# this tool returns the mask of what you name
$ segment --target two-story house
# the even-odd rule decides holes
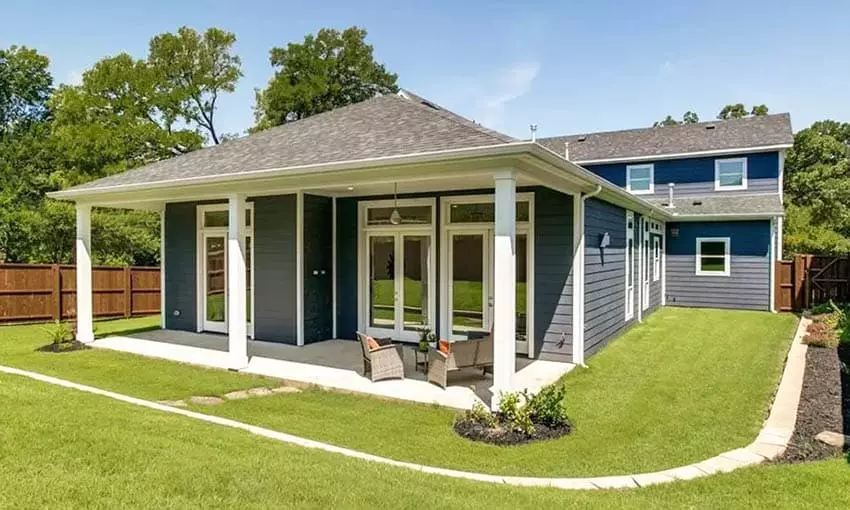
[[[190,332],[200,345],[214,345],[216,333],[225,334],[227,347],[222,364],[239,369],[249,363],[249,340],[303,346],[332,339],[355,339],[355,333],[416,344],[425,329],[446,340],[463,341],[484,337],[492,340],[493,394],[512,387],[516,356],[559,362],[580,363],[661,305],[771,309],[775,260],[781,257],[783,155],[793,142],[788,114],[695,124],[522,141],[483,127],[414,94],[404,91],[348,106],[54,193],[53,197],[75,202],[77,210],[77,338],[91,340],[92,293],[90,212],[93,206],[161,211],[162,225],[162,329]]]

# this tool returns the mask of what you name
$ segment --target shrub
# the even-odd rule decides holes
[[[61,348],[66,346],[66,344],[70,344],[74,339],[74,331],[69,323],[57,320],[52,327],[47,330],[52,344],[56,348]]]
[[[542,388],[541,391],[529,399],[527,405],[528,411],[533,421],[551,427],[560,427],[568,424],[569,420],[564,406],[565,396],[565,389],[561,385],[554,384]]]
[[[518,392],[501,392],[500,399],[499,412],[503,420],[506,427],[511,431],[518,432],[530,437],[534,435],[535,429],[528,406],[523,405],[525,398],[524,393]]]
[[[807,333],[803,340],[805,344],[815,347],[833,348],[837,347],[839,340],[836,330],[826,322],[815,322],[810,325]]]
[[[495,417],[486,406],[479,402],[476,402],[470,410],[466,410],[463,414],[462,419],[490,428],[496,427],[496,419]]]

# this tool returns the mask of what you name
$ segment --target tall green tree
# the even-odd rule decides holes
[[[156,88],[163,111],[169,115],[181,117],[187,122],[196,124],[208,134],[213,143],[218,144],[222,140],[214,121],[217,101],[221,93],[235,91],[236,84],[242,75],[240,58],[232,52],[236,38],[235,34],[216,28],[209,28],[203,34],[185,26],[178,29],[177,33],[167,33],[158,35],[152,39],[147,63],[155,77]]]
[[[671,115],[667,115],[665,118],[660,121],[653,122],[653,127],[660,127],[677,125],[684,124],[691,124],[699,122],[699,117],[694,111],[688,111],[684,113],[681,121],[674,119]]]
[[[717,116],[718,120],[724,120],[742,118],[750,116],[760,116],[767,115],[769,110],[767,106],[763,104],[754,106],[748,110],[746,106],[740,102],[736,104],[728,104],[721,109]]]
[[[0,136],[17,127],[43,120],[47,113],[46,102],[52,90],[52,77],[48,71],[49,59],[35,50],[22,46],[13,46],[6,49],[0,49]]]
[[[307,35],[302,43],[289,43],[286,48],[276,47],[271,50],[270,63],[277,70],[265,89],[256,93],[255,115],[256,119],[255,131],[279,125],[371,98],[377,95],[397,92],[397,75],[387,71],[384,65],[375,61],[372,46],[366,43],[366,29],[350,27],[341,32],[334,29],[323,28],[315,35]]]

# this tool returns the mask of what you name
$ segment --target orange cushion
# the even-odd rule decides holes
[[[447,354],[449,353],[450,343],[446,340],[440,340],[439,343],[439,348],[440,352]]]
[[[380,346],[377,342],[373,337],[367,337],[367,345],[369,349],[370,350],[374,350],[379,348]]]

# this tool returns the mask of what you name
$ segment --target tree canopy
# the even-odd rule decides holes
[[[30,48],[14,45],[7,49],[0,48],[0,138],[9,131],[24,124],[41,120],[47,115],[46,101],[52,90],[52,77],[48,71],[49,59]]]
[[[271,65],[277,69],[265,89],[257,92],[255,110],[256,124],[253,130],[261,130],[365,100],[380,94],[397,92],[397,75],[387,71],[384,65],[375,61],[372,46],[366,43],[366,29],[350,27],[341,32],[334,29],[320,29],[316,35],[307,35],[302,43],[290,43],[285,47],[272,48],[270,54]]]

